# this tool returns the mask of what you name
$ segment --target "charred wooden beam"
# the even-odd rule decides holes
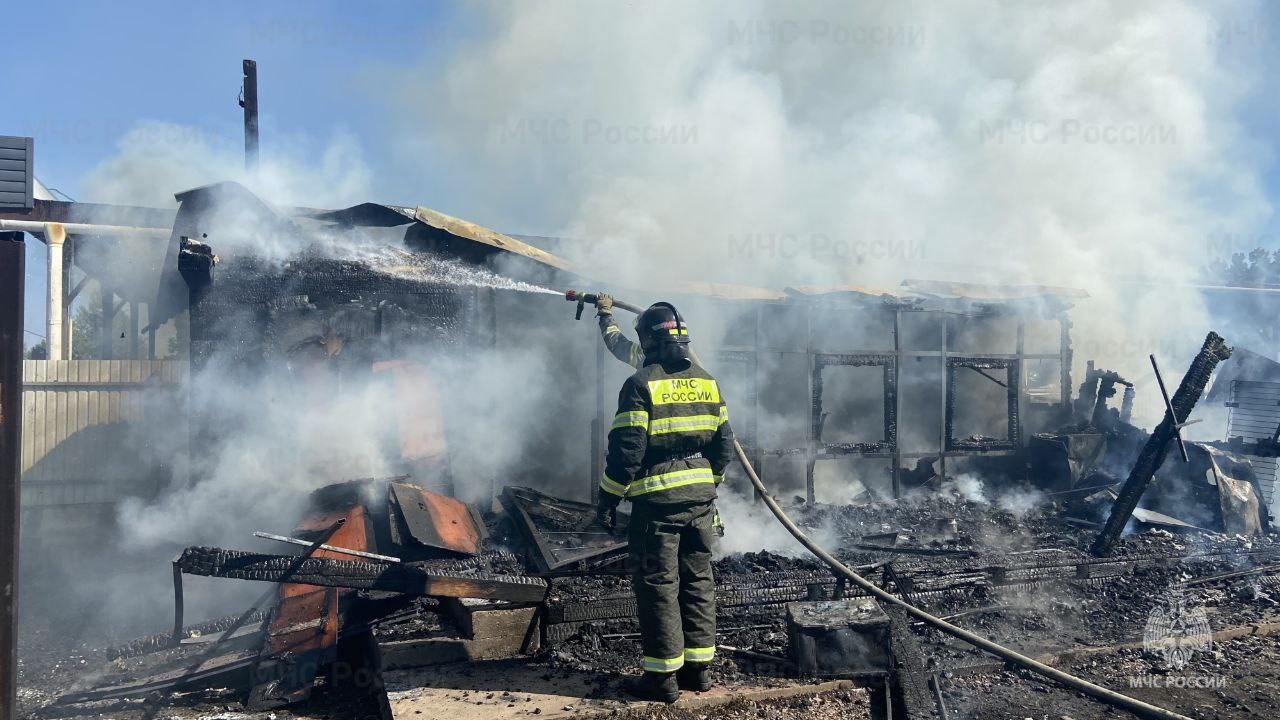
[[[320,586],[386,591],[425,596],[487,599],[524,602],[541,602],[547,588],[545,580],[533,577],[429,572],[415,566],[340,560],[312,557],[302,561],[296,571],[285,579],[285,573],[296,557],[205,547],[188,547],[176,561],[184,573],[196,575],[271,582],[283,581]]]
[[[1211,331],[1207,335],[1201,350],[1192,362],[1171,401],[1170,411],[1155,429],[1140,453],[1112,508],[1109,518],[1093,544],[1091,551],[1094,555],[1103,556],[1109,554],[1115,542],[1120,536],[1150,481],[1165,459],[1170,445],[1176,439],[1178,427],[1188,417],[1201,396],[1217,364],[1230,357],[1232,350],[1219,335]]]
[[[0,219],[21,220],[37,222],[84,223],[103,225],[129,226],[167,229],[172,227],[176,212],[170,209],[36,199],[32,210],[6,210],[0,213]]]

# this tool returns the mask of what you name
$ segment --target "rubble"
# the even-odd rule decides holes
[[[805,525],[827,527],[841,540],[834,550],[847,562],[869,568],[887,560],[916,601],[933,612],[956,615],[953,621],[1022,651],[1038,652],[1133,643],[1157,600],[1170,587],[1184,586],[1206,606],[1215,629],[1268,622],[1276,610],[1276,565],[1280,563],[1280,536],[1249,537],[1196,531],[1177,535],[1154,529],[1125,537],[1110,558],[1098,559],[1086,552],[1090,539],[1062,518],[1062,505],[1052,502],[1019,516],[993,504],[922,494],[898,502],[851,506],[809,506],[796,513]],[[745,652],[721,651],[712,673],[727,686],[793,683],[784,609],[787,602],[829,598],[838,593],[834,578],[814,560],[762,552],[728,556],[715,563],[722,594],[721,644]],[[638,651],[628,577],[614,574],[549,578],[544,620],[547,645],[532,659],[552,672],[586,673],[603,679],[633,670]],[[375,621],[373,635],[380,644],[466,636],[453,614],[436,598],[422,597]],[[926,665],[935,671],[971,673],[992,663],[972,650],[916,628],[915,635]],[[486,552],[473,558],[425,561],[433,570],[452,564],[476,578],[491,570],[527,572],[514,557]],[[965,550],[974,556],[901,554],[858,547],[865,536],[892,533],[906,546]],[[111,660],[116,670],[100,679],[118,684],[181,649]],[[59,693],[57,678],[84,672],[77,667],[49,673],[47,679],[26,678],[44,701]],[[943,681],[946,701],[964,708],[969,680]],[[938,516],[954,520],[954,530],[946,540],[936,536]],[[584,606],[596,609],[595,618],[571,620]],[[329,560],[339,564],[365,564],[358,560]],[[556,627],[572,626],[570,635]]]

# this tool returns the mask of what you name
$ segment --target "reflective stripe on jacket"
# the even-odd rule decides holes
[[[619,360],[638,369],[642,368],[644,364],[644,355],[640,346],[626,337],[619,327],[611,314],[598,315],[598,322],[603,341],[607,349]]]
[[[605,473],[600,485],[602,491],[617,498],[659,503],[670,503],[712,500],[732,455],[732,431],[728,421],[728,412],[716,380],[696,363],[686,361],[666,366],[655,362],[645,365],[625,382],[619,394],[618,409],[610,428]]]

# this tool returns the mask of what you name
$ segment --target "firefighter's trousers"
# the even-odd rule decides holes
[[[628,530],[630,554],[643,650],[643,666],[646,671],[663,673],[677,671],[685,662],[710,663],[714,656],[716,624],[715,589],[711,562],[716,533],[713,527],[714,506],[712,502],[660,504],[642,500],[634,504]]]

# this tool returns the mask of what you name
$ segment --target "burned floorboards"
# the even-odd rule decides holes
[[[952,497],[932,498],[861,507],[813,507],[798,513],[806,524],[839,539],[841,559],[882,581],[886,561],[899,581],[891,586],[938,615],[966,612],[955,623],[1029,654],[1090,646],[1140,645],[1149,618],[1161,597],[1177,586],[1204,607],[1213,630],[1270,622],[1277,612],[1276,574],[1251,573],[1196,584],[1187,582],[1280,562],[1280,544],[1275,536],[1255,538],[1147,529],[1123,539],[1109,558],[1095,558],[1087,552],[1092,535],[1069,524],[1051,509],[1016,515],[994,506]],[[722,602],[719,643],[750,652],[721,651],[713,669],[717,680],[730,688],[792,685],[783,608],[790,601],[832,597],[842,591],[828,572],[811,560],[754,552],[716,562]],[[545,645],[524,663],[549,673],[599,678],[592,688],[614,688],[616,672],[633,672],[639,652],[629,585],[625,575],[550,578],[543,624]],[[935,704],[929,678],[939,674],[944,701],[956,709],[952,717],[1012,717],[983,713],[982,701],[1003,691],[1006,705],[1035,718],[1054,705],[1037,702],[1045,685],[1005,673],[987,657],[962,644],[899,622],[895,627],[899,703],[907,717],[929,717]],[[362,619],[381,644],[463,635],[457,616],[435,599],[423,597]],[[84,666],[56,667],[29,646],[24,649],[24,711],[65,693],[71,678],[108,658],[96,653]],[[423,573],[450,573],[480,579],[517,570],[515,557],[497,555],[420,563]],[[116,677],[98,679],[114,682],[143,675],[138,653],[155,646],[157,639],[144,639],[116,654]],[[219,690],[203,690],[184,697],[204,714],[239,702]],[[1222,689],[1228,699],[1262,710],[1278,699],[1272,692],[1240,681],[1250,695],[1236,698],[1231,688]],[[896,543],[915,549],[966,550],[975,555],[901,553],[860,549],[858,545],[892,546]],[[1093,701],[1081,700],[1064,713],[1077,720],[1107,716]],[[287,712],[319,702],[347,702],[327,689],[334,677],[321,673],[318,695]],[[1131,654],[1104,653],[1088,662],[1114,663],[1119,673],[1137,661]],[[1127,692],[1123,678],[1100,669],[1093,676],[1107,686]],[[217,567],[254,569],[259,559],[239,555]],[[387,602],[386,592],[342,586],[369,601]],[[77,709],[93,716],[102,713],[103,704],[88,704]],[[227,628],[226,622],[207,624],[203,634]],[[1163,705],[1160,694],[1144,691],[1143,698]],[[357,562],[330,556],[321,564]],[[344,570],[344,578],[377,576]],[[984,682],[1003,688],[994,694],[979,684]],[[938,524],[938,517],[955,518],[955,523]],[[1140,655],[1149,666],[1156,658]]]

